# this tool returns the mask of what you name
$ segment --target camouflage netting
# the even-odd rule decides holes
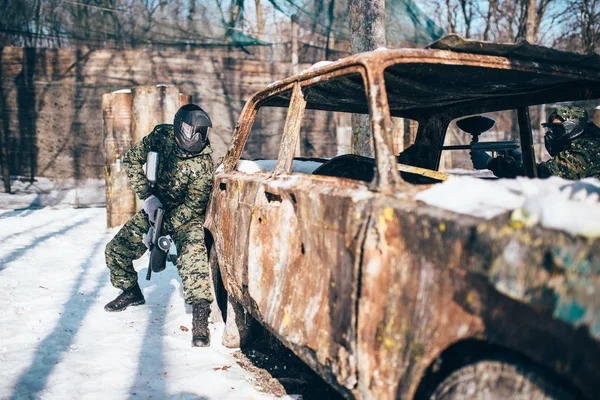
[[[386,0],[386,40],[395,47],[406,46],[425,45],[440,38],[445,32],[439,27],[411,0]],[[351,36],[349,28],[347,0],[326,2],[322,1],[304,1],[304,3],[315,4],[312,8],[302,4],[303,0],[268,0],[278,11],[290,17],[295,14],[298,16],[299,24],[301,28],[312,31],[326,37],[332,32],[336,40],[349,41]],[[333,4],[333,9],[329,8]]]
[[[256,2],[249,0],[192,0],[154,3],[138,0],[129,0],[65,2],[61,0],[49,0],[41,5],[36,2],[26,0],[17,7],[8,7],[0,18],[0,46],[39,47],[68,47],[84,44],[88,46],[127,48],[151,45],[224,46],[270,46],[291,42],[290,20],[293,15],[297,15],[300,31],[298,40],[308,46],[323,47],[337,47],[347,51],[350,38],[347,0],[261,0],[261,17],[265,32],[259,32]],[[387,45],[394,47],[422,46],[440,38],[444,32],[411,0],[386,0]]]

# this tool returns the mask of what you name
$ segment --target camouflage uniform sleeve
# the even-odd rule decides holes
[[[199,163],[199,167],[193,171],[191,173],[186,196],[184,202],[171,210],[167,211],[163,220],[163,225],[167,232],[174,232],[181,226],[195,218],[204,218],[206,209],[213,183],[213,164],[212,157],[208,154],[200,158]]]
[[[546,178],[550,176],[558,176],[566,179],[575,180],[583,178],[586,176],[586,154],[578,149],[569,149],[560,153],[549,160],[538,164],[538,176],[541,178]]]
[[[146,136],[140,141],[130,148],[123,158],[124,167],[130,183],[134,190],[141,200],[144,200],[152,194],[151,188],[146,176],[143,166],[146,162],[148,152],[151,151],[152,144],[157,134],[155,129],[153,132]]]
[[[488,169],[492,171],[494,175],[500,178],[513,178],[524,175],[522,163],[515,159],[511,157],[496,157],[489,161]]]

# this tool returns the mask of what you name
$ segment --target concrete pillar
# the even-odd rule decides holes
[[[136,212],[136,195],[130,185],[122,164],[123,155],[132,146],[131,123],[131,90],[122,90],[102,95],[102,107],[104,127],[105,176],[107,220],[107,226],[110,228],[122,225]]]
[[[130,185],[122,164],[122,158],[129,148],[151,132],[154,127],[159,124],[172,124],[176,112],[181,106],[192,102],[192,96],[180,93],[178,87],[162,85],[145,86],[108,93],[102,95],[102,105],[104,121],[106,168],[106,183],[107,227],[113,227],[122,225],[140,209],[142,205]]]
[[[172,124],[174,116],[181,104],[179,89],[175,86],[157,85],[136,87],[132,89],[132,131],[134,144],[152,131],[155,126],[159,124]]]
[[[161,124],[172,124],[174,119],[175,114],[181,106],[192,102],[192,96],[180,93],[178,87],[163,85],[155,85],[151,86],[140,86],[132,89],[132,132],[134,143],[136,143],[151,132],[156,125]],[[142,208],[142,203],[140,199],[136,199],[138,210]]]

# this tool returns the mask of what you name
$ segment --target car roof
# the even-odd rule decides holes
[[[529,105],[563,101],[592,99],[600,97],[600,56],[594,53],[585,55],[557,50],[524,42],[513,44],[503,44],[462,39],[459,35],[449,35],[422,49],[409,49],[379,50],[357,54],[331,63],[320,63],[296,75],[270,85],[263,91],[259,92],[260,97],[272,97],[264,104],[272,106],[288,106],[290,92],[269,96],[293,82],[311,80],[353,65],[364,65],[375,67],[379,64],[386,68],[384,75],[391,115],[415,118],[421,115],[453,110],[456,115],[492,111]],[[368,109],[360,76],[352,77],[339,77],[334,80],[320,79],[317,84],[304,89],[308,109],[313,109],[367,113]]]

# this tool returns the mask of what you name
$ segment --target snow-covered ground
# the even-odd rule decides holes
[[[52,180],[42,177],[36,177],[33,182],[25,177],[17,177],[13,176],[11,179],[11,195],[0,192],[0,209],[40,208],[49,206],[54,207],[60,207],[101,206],[106,204],[105,199],[105,183],[104,179],[89,179],[77,181],[73,179]]]
[[[184,305],[180,279],[172,264],[160,274],[154,274],[151,281],[145,281],[147,255],[136,263],[146,301],[145,305],[128,309],[120,313],[106,313],[103,306],[121,292],[110,286],[108,272],[104,263],[104,247],[117,230],[106,229],[105,208],[66,209],[64,199],[55,203],[59,208],[0,210],[0,399],[261,399],[274,397],[259,392],[251,383],[251,377],[235,363],[230,351],[219,344],[223,325],[211,325],[212,344],[210,348],[191,348],[191,309]],[[0,194],[0,207],[27,202],[27,193],[15,195]]]

